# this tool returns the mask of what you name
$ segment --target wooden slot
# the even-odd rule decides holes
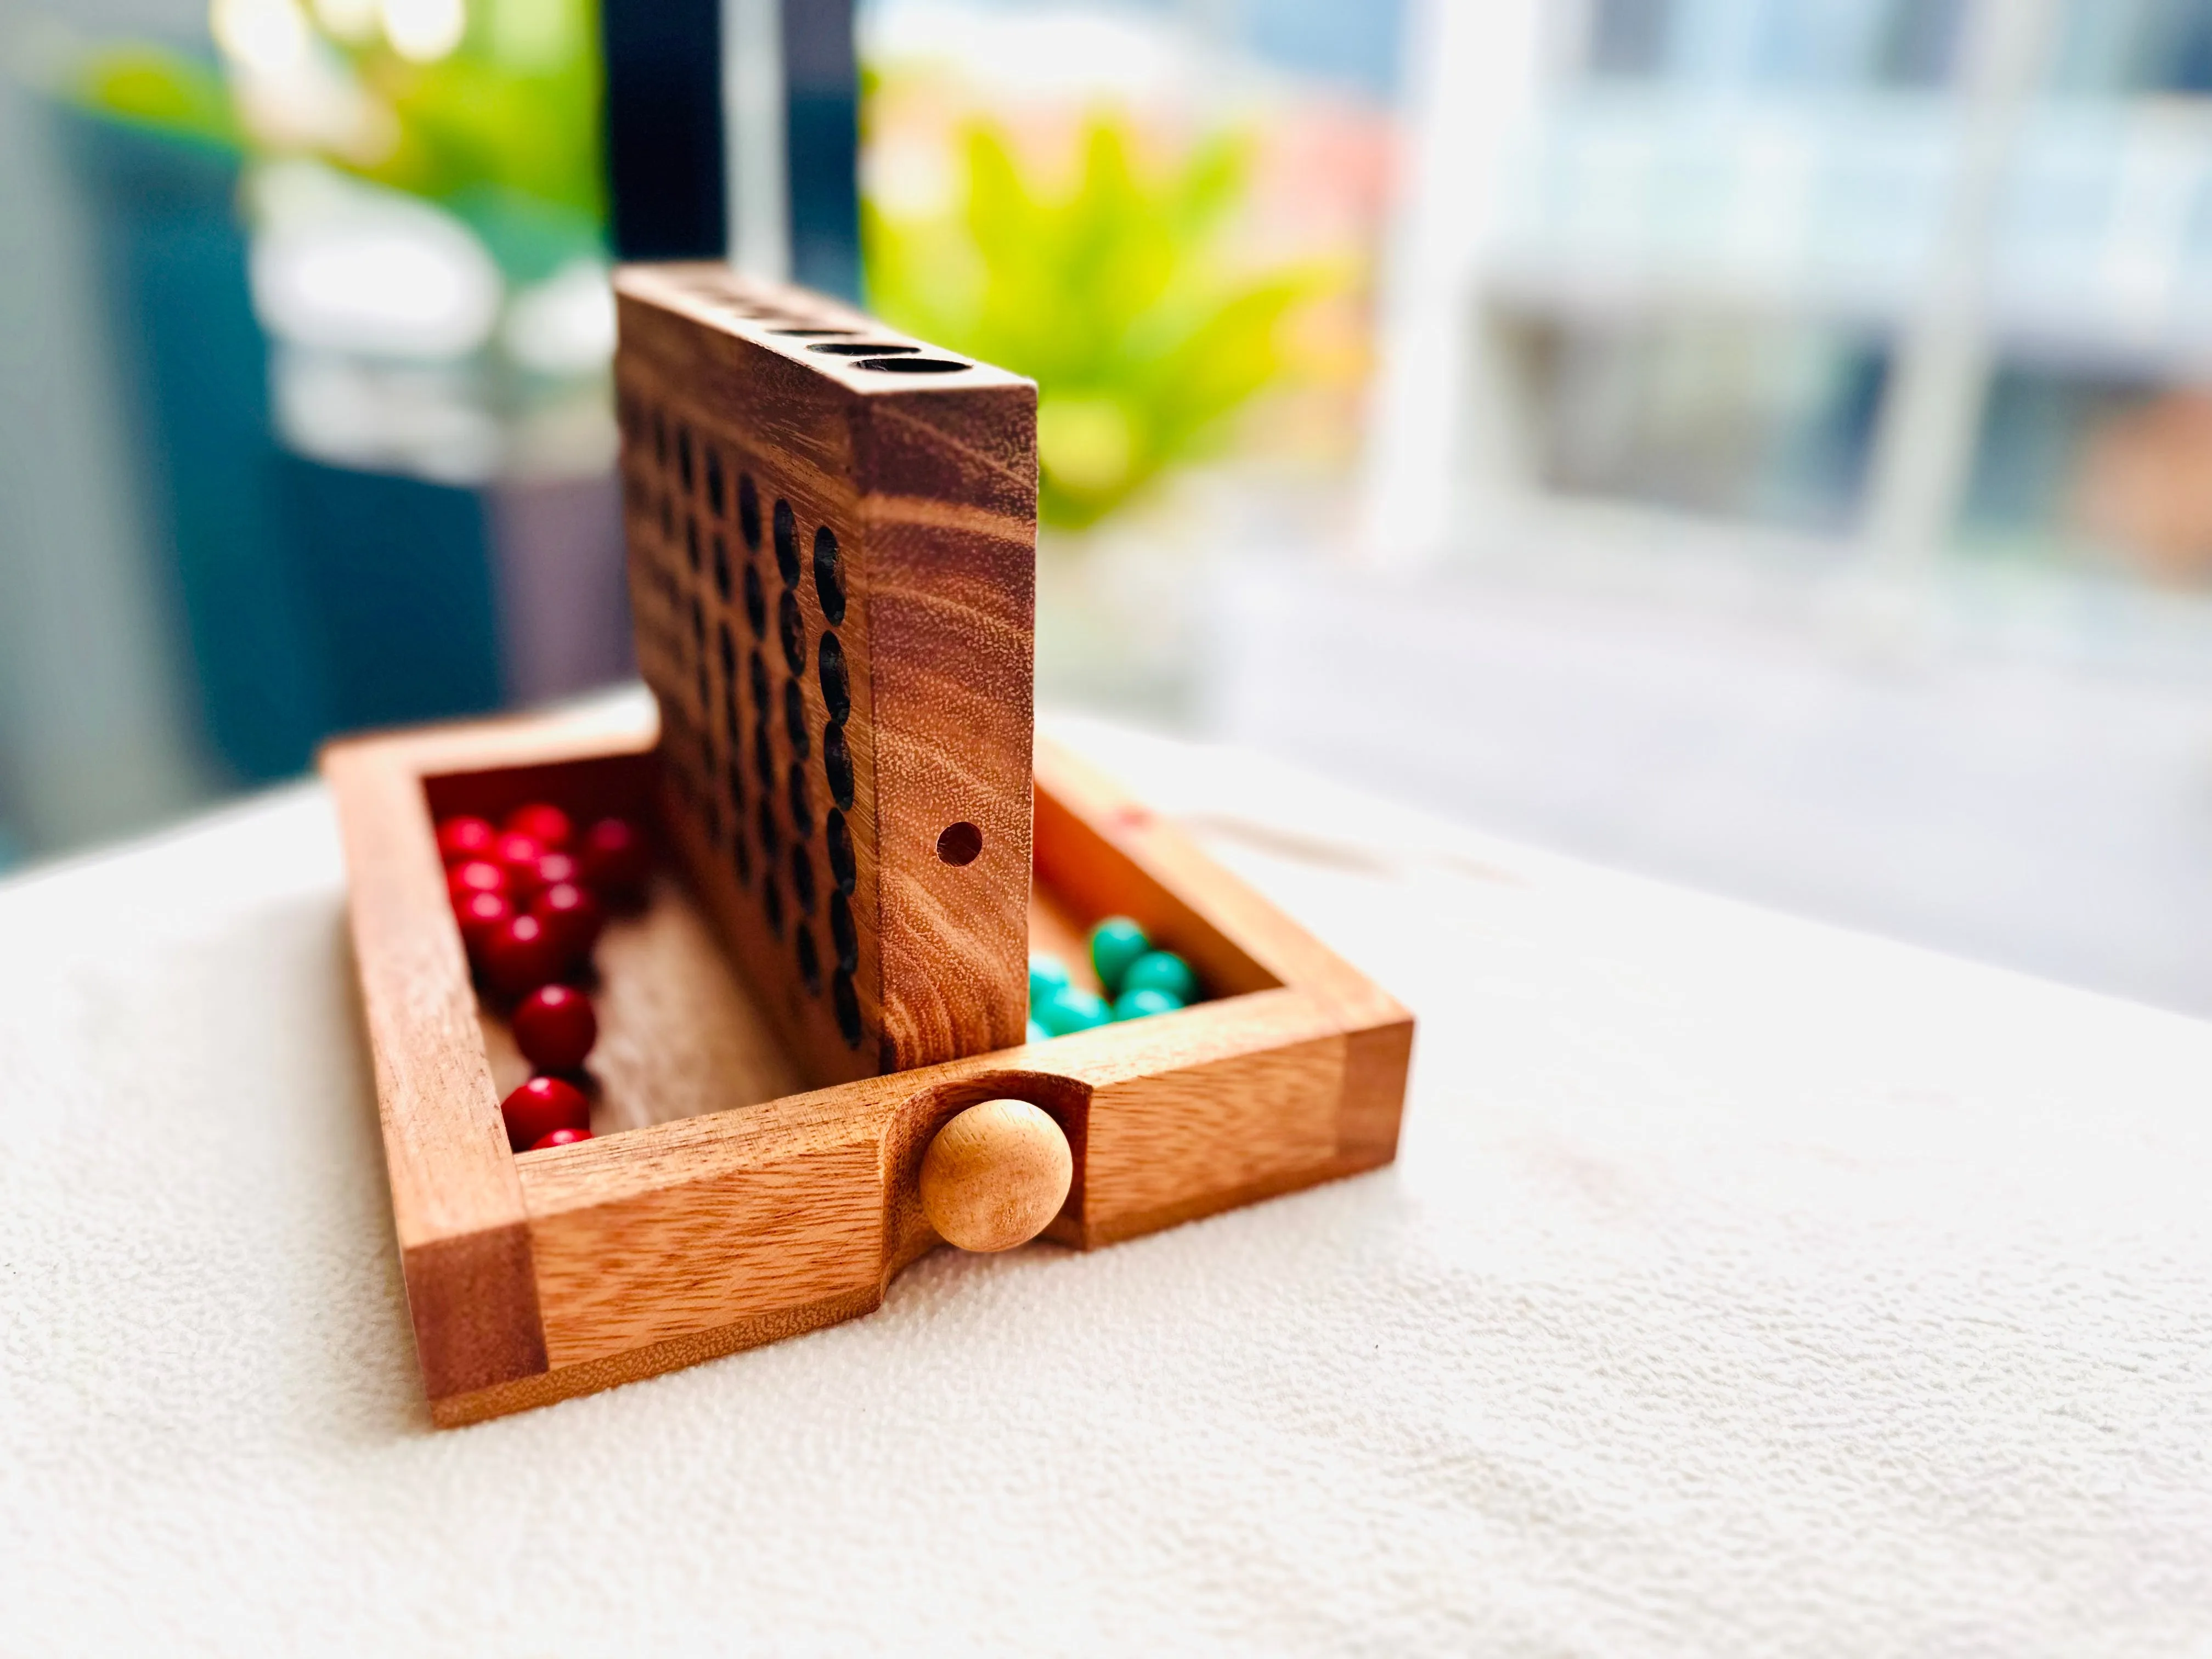
[[[597,1139],[515,1157],[506,1149],[496,1102],[523,1071],[499,1013],[476,997],[440,875],[434,818],[548,799],[582,816],[618,811],[671,834],[656,720],[597,714],[470,725],[340,743],[324,756],[347,848],[352,921],[406,1284],[434,1420],[458,1424],[642,1376],[870,1311],[897,1271],[939,1242],[921,1206],[919,1170],[936,1129],[980,1101],[1013,1097],[1042,1108],[1067,1137],[1073,1179],[1047,1237],[1085,1249],[1389,1162],[1394,1156],[1413,1026],[1399,1006],[1135,802],[1049,745],[1036,754],[1036,884],[1026,909],[1031,939],[1080,965],[1082,932],[1101,915],[1130,914],[1196,965],[1215,1000],[1171,1014],[816,1089],[679,859],[669,860],[643,908],[611,924],[597,953],[602,1036],[592,1057]]]

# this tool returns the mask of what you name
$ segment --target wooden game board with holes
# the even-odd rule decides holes
[[[1012,1097],[1049,1113],[1073,1152],[1073,1179],[1045,1237],[1087,1249],[1385,1164],[1394,1158],[1413,1027],[1393,1000],[1108,781],[1050,746],[1036,750],[1034,937],[1076,959],[1084,930],[1104,915],[1128,915],[1195,967],[1212,1000],[1167,1014],[810,1091],[743,975],[726,969],[704,896],[680,870],[663,875],[645,912],[617,921],[602,945],[593,1140],[517,1155],[509,1152],[498,1101],[524,1073],[497,1020],[479,1007],[445,890],[434,820],[548,799],[580,817],[622,812],[656,829],[670,760],[650,720],[568,715],[434,728],[334,744],[323,758],[346,846],[351,920],[410,1313],[434,1421],[454,1425],[610,1386],[867,1313],[902,1268],[939,1243],[917,1191],[921,1163],[939,1129],[975,1103]]]
[[[815,1085],[903,1069],[1018,1042],[1025,1023],[1035,523],[1035,391],[1030,382],[922,346],[846,307],[708,264],[631,268],[620,274],[617,382],[633,605],[641,667],[663,710],[676,846],[754,990]]]
[[[1086,1249],[1389,1162],[1395,1156],[1413,1029],[1403,1009],[1144,809],[1063,754],[1031,747],[1035,398],[1028,383],[908,342],[826,301],[744,283],[717,266],[623,271],[618,382],[635,632],[658,715],[580,714],[438,727],[333,744],[322,757],[345,842],[352,928],[409,1308],[433,1420],[459,1425],[641,1377],[868,1312],[902,1267],[984,1216],[979,1249],[1042,1236]],[[528,1073],[498,1012],[480,1003],[446,888],[436,821],[537,803],[638,822],[665,854],[646,907],[611,922],[598,950],[591,1139],[514,1154],[499,1103]],[[1195,969],[1207,1000],[1036,1044],[1024,1042],[1029,943],[1081,964],[1085,930],[1107,915],[1127,915]],[[1024,1172],[992,1150],[1017,1132],[1033,1153]],[[932,1207],[951,1179],[969,1204]]]

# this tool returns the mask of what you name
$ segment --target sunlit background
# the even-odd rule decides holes
[[[902,328],[1036,376],[1041,386],[1040,685],[1045,702],[1268,750],[1477,824],[1764,902],[2199,1012],[2212,997],[2212,0],[861,0],[845,53],[840,7],[726,0],[686,53],[725,94],[709,204],[742,264],[850,289]],[[331,732],[572,696],[629,674],[608,394],[611,252],[648,191],[698,182],[609,172],[605,111],[615,16],[576,0],[9,0],[0,52],[0,863],[58,854],[301,772]]]

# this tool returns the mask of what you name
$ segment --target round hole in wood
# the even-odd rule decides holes
[[[810,753],[811,741],[803,696],[798,680],[785,681],[783,691],[783,709],[787,735],[795,757],[803,761]]]
[[[774,755],[769,743],[767,726],[764,723],[756,727],[754,746],[754,771],[763,792],[772,793],[777,783]],[[764,811],[770,810],[768,800],[763,799],[761,809]],[[771,857],[775,850],[771,845]]]
[[[875,372],[912,374],[942,374],[964,372],[971,367],[969,363],[948,359],[918,356],[881,356],[860,360],[856,363],[857,368]]]
[[[841,642],[835,633],[825,633],[818,650],[819,678],[826,711],[831,721],[841,726],[849,719],[852,708],[850,680]]]
[[[813,542],[813,567],[817,599],[827,622],[834,626],[843,622],[847,607],[839,564],[839,546],[836,537],[828,526],[818,527]]]
[[[842,356],[871,356],[918,353],[921,348],[910,344],[851,341],[839,341],[811,345],[806,348],[809,351]]]
[[[775,504],[772,514],[775,555],[779,572],[786,586],[795,586],[799,578],[800,565],[794,514],[787,500],[779,499]]]
[[[758,494],[753,480],[749,473],[740,475],[738,493],[739,528],[748,550],[757,553],[761,544],[762,523]]]
[[[775,336],[800,338],[835,338],[849,337],[858,331],[851,329],[817,327],[785,327],[766,331]]]
[[[855,984],[852,973],[841,968],[834,975],[832,983],[833,1002],[840,1032],[848,1048],[857,1048],[861,1040],[863,1030]]]
[[[847,822],[842,812],[834,809],[828,813],[825,826],[825,842],[833,878],[839,891],[849,895],[854,891],[857,882],[857,867],[854,846]]]
[[[1060,1210],[1072,1184],[1073,1158],[1066,1135],[1049,1115],[1024,1100],[994,1099],[966,1108],[939,1130],[923,1157],[919,1185],[923,1212],[939,1235],[963,1250],[992,1252],[1012,1249],[1038,1236]]]
[[[807,654],[804,619],[795,595],[787,589],[781,597],[779,604],[779,635],[787,665],[793,675],[804,674],[806,665]]]
[[[858,962],[856,930],[849,902],[842,891],[833,891],[830,896],[829,915],[831,938],[838,969],[850,974],[857,969]]]
[[[756,639],[764,638],[766,631],[766,604],[763,586],[757,566],[748,562],[744,568],[743,581],[744,601],[749,625]]]
[[[795,845],[791,848],[788,866],[794,896],[801,911],[811,916],[816,907],[816,884],[811,858],[805,848]]]
[[[795,929],[795,953],[802,980],[810,994],[818,996],[823,988],[821,963],[811,929],[802,922]]]
[[[830,724],[825,729],[823,742],[823,763],[825,777],[834,800],[840,808],[851,809],[854,798],[854,778],[851,757],[844,726]]]
[[[807,791],[805,769],[795,761],[789,768],[787,781],[787,801],[795,839],[805,840],[811,836],[813,823],[811,799]]]
[[[952,866],[965,866],[974,861],[981,850],[983,839],[981,830],[972,823],[963,821],[947,826],[937,839],[937,854],[941,861]]]

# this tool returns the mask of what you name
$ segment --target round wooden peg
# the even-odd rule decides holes
[[[959,1113],[940,1128],[925,1153],[919,1183],[923,1210],[932,1224],[944,1239],[969,1252],[1008,1250],[1034,1237],[1056,1216],[1072,1185],[1073,1158],[1066,1136],[1049,1115],[1028,1102],[1005,1098],[982,1102]]]

